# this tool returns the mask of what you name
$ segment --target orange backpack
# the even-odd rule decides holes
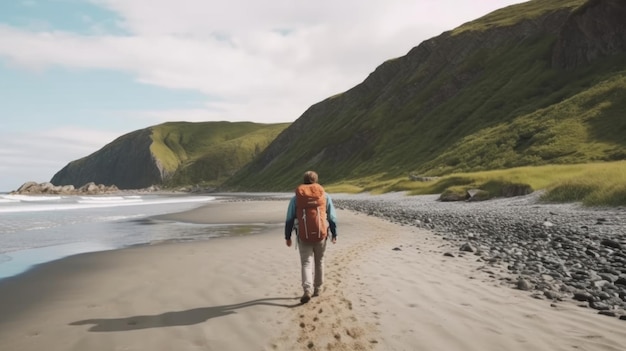
[[[326,198],[324,188],[319,184],[302,184],[296,188],[296,216],[298,223],[298,233],[300,240],[307,242],[318,242],[326,239],[328,230],[326,207]]]

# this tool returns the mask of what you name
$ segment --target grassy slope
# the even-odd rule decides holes
[[[290,124],[285,123],[279,124],[262,124],[247,122],[204,122],[200,123],[178,122],[171,122],[152,127],[152,140],[151,151],[161,163],[164,169],[173,175],[167,183],[169,185],[210,184],[217,184],[240,168],[261,152],[275,137]]]
[[[401,128],[395,128],[395,134],[379,143],[377,158],[383,169],[390,169],[393,177],[407,168],[394,170],[394,165],[402,164],[417,172],[434,175],[446,174],[451,172],[480,170],[538,164],[584,162],[619,158],[619,149],[625,145],[623,135],[625,123],[621,116],[625,106],[623,98],[626,94],[626,57],[622,55],[574,72],[563,72],[550,68],[547,58],[553,38],[537,38],[535,42],[520,43],[510,47],[504,47],[479,61],[485,72],[479,80],[423,117],[415,123],[411,121],[411,107],[400,120]],[[411,150],[411,157],[407,158],[407,150]]]
[[[418,167],[417,170],[429,174],[444,174],[454,171],[472,171],[532,165],[575,163],[618,160],[626,158],[626,121],[623,117],[626,110],[626,71],[605,75],[595,75],[596,80],[590,88],[571,92],[575,94],[558,102],[564,90],[574,90],[573,85],[583,85],[588,82],[572,82],[565,87],[545,94],[543,100],[550,100],[546,107],[541,107],[542,103],[539,99],[524,105],[524,109],[532,106],[533,112],[521,114],[510,121],[481,122],[479,115],[469,120],[474,123],[475,132],[462,137],[434,159]]]
[[[524,166],[620,160],[626,158],[626,122],[623,117],[626,107],[626,54],[596,61],[593,65],[572,71],[562,71],[551,67],[551,52],[555,36],[532,37],[493,49],[476,51],[460,65],[446,67],[424,88],[415,92],[407,103],[398,103],[399,97],[407,93],[407,88],[427,75],[421,65],[411,74],[393,78],[381,91],[373,91],[371,96],[362,93],[357,100],[350,100],[347,93],[330,98],[320,104],[327,105],[327,111],[317,114],[310,133],[305,134],[260,174],[253,168],[237,179],[245,189],[289,190],[303,171],[310,167],[318,170],[324,182],[354,189],[368,188],[367,184],[375,184],[407,176],[408,172],[439,176],[457,172],[467,172]],[[506,8],[464,25],[452,32],[453,36],[499,26],[505,26],[563,7],[574,9],[585,2],[580,0],[534,1]],[[424,108],[434,93],[468,72],[476,72],[470,85],[431,109]],[[330,162],[329,150],[341,149],[344,141],[359,132],[373,142],[363,146],[356,156],[341,162]],[[402,58],[386,62],[395,65]]]

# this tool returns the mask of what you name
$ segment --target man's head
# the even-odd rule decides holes
[[[313,184],[318,182],[318,175],[316,172],[312,171],[308,171],[304,173],[304,183],[307,184]]]

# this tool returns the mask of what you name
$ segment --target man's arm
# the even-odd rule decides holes
[[[327,194],[326,193],[327,211],[327,220],[328,220],[333,242],[335,242],[337,237],[337,220],[336,211],[332,201],[332,198]]]
[[[295,197],[292,197],[289,204],[287,212],[285,224],[284,231],[285,240],[287,241],[287,246],[291,246],[291,236],[293,229],[296,216],[295,207]]]

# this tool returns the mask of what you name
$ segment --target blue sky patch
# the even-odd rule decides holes
[[[0,115],[4,121],[2,125],[9,126],[14,130],[28,130],[35,124],[41,128],[72,124],[95,127],[101,126],[103,117],[108,120],[109,127],[113,128],[127,129],[131,122],[126,114],[130,111],[204,108],[204,103],[210,99],[201,93],[195,91],[170,89],[139,83],[130,75],[120,72],[105,70],[68,69],[57,67],[41,71],[31,71],[11,69],[0,61],[0,100]],[[145,120],[138,119],[135,123],[138,129],[148,127]]]
[[[127,33],[119,24],[122,20],[116,13],[85,0],[6,0],[0,2],[0,22],[11,26],[33,31],[66,31],[85,35],[94,34],[108,34],[119,35]]]

